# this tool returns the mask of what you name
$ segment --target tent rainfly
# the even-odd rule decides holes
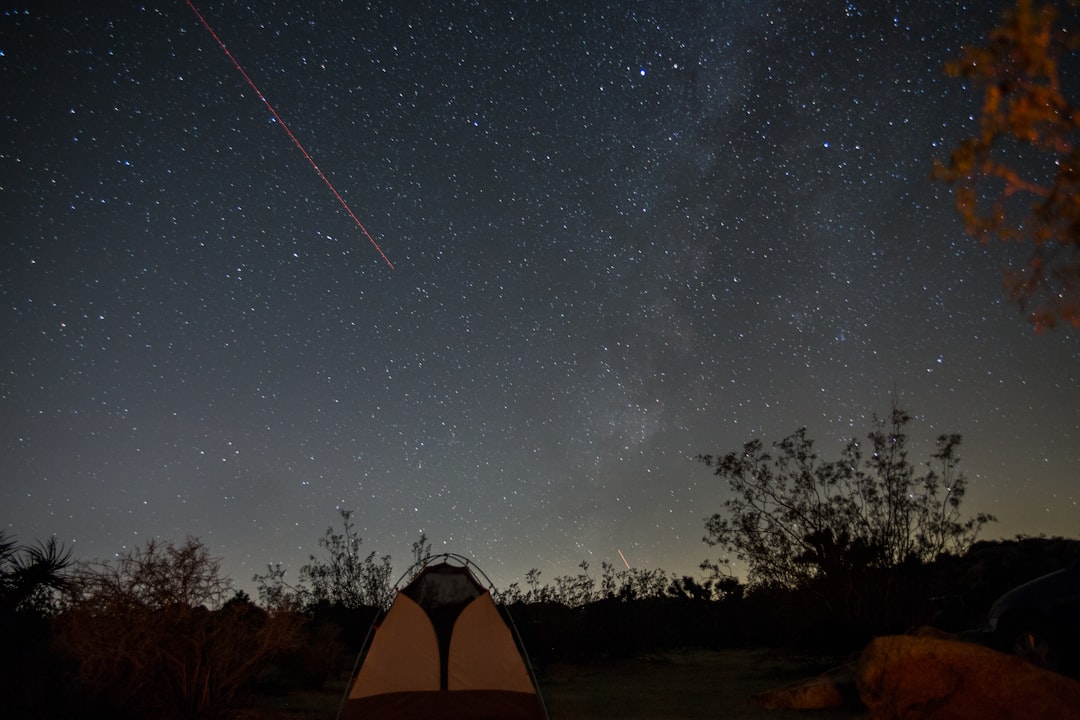
[[[513,625],[494,602],[490,591],[481,585],[465,559],[455,555],[442,555],[430,558],[410,582],[398,591],[383,619],[373,629],[361,653],[362,662],[339,713],[340,720],[466,720],[547,720],[547,714]]]

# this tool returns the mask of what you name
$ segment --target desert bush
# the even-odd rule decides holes
[[[81,687],[90,702],[121,715],[193,718],[208,717],[231,705],[262,669],[283,650],[296,646],[301,619],[291,613],[262,611],[240,593],[228,600],[232,582],[220,574],[220,564],[198,540],[189,537],[182,545],[152,540],[110,562],[83,564],[78,568],[66,609],[57,619],[57,642],[65,654],[76,662]]]
[[[726,481],[730,494],[722,512],[707,518],[705,542],[732,553],[746,565],[750,585],[799,591],[800,613],[810,616],[819,612],[822,621],[879,628],[895,625],[906,616],[920,567],[946,554],[962,554],[974,542],[983,526],[995,519],[986,513],[964,518],[960,511],[967,480],[959,469],[959,434],[940,435],[922,474],[909,460],[906,427],[912,418],[894,404],[887,419],[876,418],[868,436],[868,454],[858,440],[850,440],[837,461],[820,460],[804,428],[774,444],[770,453],[758,439],[746,443],[740,452],[698,458]],[[725,558],[708,566],[717,569],[729,564]]]

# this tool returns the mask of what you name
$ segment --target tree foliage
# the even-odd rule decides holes
[[[303,612],[307,601],[304,589],[290,584],[286,580],[287,568],[280,563],[273,563],[267,565],[267,572],[263,574],[255,574],[252,579],[256,584],[256,590],[260,605],[265,608],[272,611],[280,611]]]
[[[325,601],[348,608],[388,605],[391,598],[391,578],[392,568],[389,554],[377,559],[374,551],[364,555],[361,550],[362,541],[351,521],[351,511],[340,510],[344,532],[336,534],[330,526],[318,543],[327,553],[326,557],[309,556],[309,563],[300,568],[300,581],[308,586],[313,602]]]
[[[421,564],[427,562],[432,556],[432,546],[425,532],[421,532],[418,540],[412,543],[411,547],[412,557],[414,564]]]
[[[502,594],[502,601],[509,604],[556,603],[572,608],[579,608],[601,600],[616,600],[623,602],[669,598],[683,600],[717,600],[740,592],[738,583],[729,578],[718,581],[714,579],[698,580],[688,576],[671,575],[660,569],[629,568],[617,571],[612,563],[602,562],[600,579],[589,574],[590,564],[583,560],[578,566],[582,572],[575,575],[558,576],[550,583],[540,582],[541,571],[533,569],[526,573],[527,590],[523,590],[518,583],[511,583]]]
[[[301,619],[290,613],[265,613],[240,595],[228,600],[232,582],[220,574],[220,563],[198,539],[190,538],[180,545],[152,540],[106,563],[83,564],[77,569],[68,603],[57,622],[58,645],[76,662],[83,688],[104,708],[144,716],[197,718],[215,714],[232,703],[238,694],[274,657],[298,642]]]
[[[905,429],[912,418],[894,404],[888,419],[875,418],[866,449],[856,439],[848,442],[837,461],[820,460],[804,427],[775,444],[769,452],[758,439],[746,443],[741,451],[718,457],[705,455],[697,458],[727,482],[730,496],[724,503],[724,511],[706,519],[706,542],[732,554],[746,564],[750,584],[795,588],[818,576],[843,577],[860,567],[893,567],[910,561],[927,562],[946,552],[964,552],[992,516],[983,514],[965,520],[959,512],[967,481],[958,468],[959,435],[941,435],[925,471],[919,475],[909,459]]]
[[[158,610],[176,606],[218,608],[222,606],[232,590],[232,581],[220,574],[220,559],[211,556],[207,547],[195,538],[188,537],[182,545],[151,539],[143,546],[121,554],[112,562],[82,564],[77,572],[76,600],[94,599],[97,607],[102,608],[114,601]]]
[[[4,677],[3,690],[0,694],[0,717],[13,718],[50,717],[62,714],[61,700],[55,690],[55,666],[50,624],[61,604],[62,593],[70,587],[71,551],[63,547],[54,537],[45,542],[23,545],[4,530],[0,530],[0,646],[6,650],[0,658],[0,677]]]
[[[986,45],[966,47],[960,57],[946,65],[946,73],[969,81],[983,93],[978,133],[962,141],[952,152],[947,163],[938,161],[934,176],[955,186],[956,205],[968,232],[984,243],[994,239],[1032,244],[1028,260],[1007,270],[1004,277],[1007,294],[1028,312],[1037,331],[1052,327],[1060,322],[1080,328],[1080,131],[1080,110],[1068,94],[1077,91],[1079,37],[1076,33],[1079,0],[1035,3],[1030,0],[1018,0],[1015,7],[1005,11],[1002,24],[993,30]]]
[[[325,603],[349,609],[387,606],[392,598],[391,576],[392,568],[390,555],[378,557],[374,551],[364,555],[362,551],[362,540],[351,520],[352,512],[348,510],[339,510],[343,526],[340,534],[329,526],[317,543],[325,552],[326,556],[309,555],[309,562],[300,568],[298,585],[292,586],[285,581],[286,570],[279,564],[269,565],[266,574],[256,574],[254,578],[260,602],[270,608],[309,608],[319,603]],[[431,552],[426,536],[421,535],[420,541],[413,544],[413,553],[418,557]]]
[[[65,549],[54,536],[45,542],[32,545],[21,545],[4,530],[0,530],[0,611],[5,613],[29,610],[41,613],[48,613],[55,609],[56,595],[68,588],[68,576],[71,564],[71,550]]]

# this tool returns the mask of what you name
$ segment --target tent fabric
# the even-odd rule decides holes
[[[341,711],[343,720],[419,719],[546,720],[546,712],[518,643],[488,590],[481,586],[468,567],[442,562],[426,566],[400,591],[375,632]]]
[[[364,663],[357,678],[354,696],[361,697],[386,693],[414,691],[437,691],[440,687],[440,670],[438,644],[434,629],[421,606],[406,596],[400,596],[392,606],[378,632],[373,636],[369,657],[378,658],[377,662]],[[398,652],[396,648],[410,648],[410,653]]]
[[[508,627],[503,621],[489,593],[466,607],[458,617],[451,640],[449,656],[449,690],[472,690],[495,689],[522,692],[535,692],[532,682]]]

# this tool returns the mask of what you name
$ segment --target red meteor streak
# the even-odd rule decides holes
[[[391,269],[395,269],[393,264],[356,215],[307,151],[259,89],[251,78],[219,37],[211,26],[190,0],[185,1],[199,20],[270,112],[277,123],[283,128],[290,138],[334,195],[365,236],[371,243]]]

